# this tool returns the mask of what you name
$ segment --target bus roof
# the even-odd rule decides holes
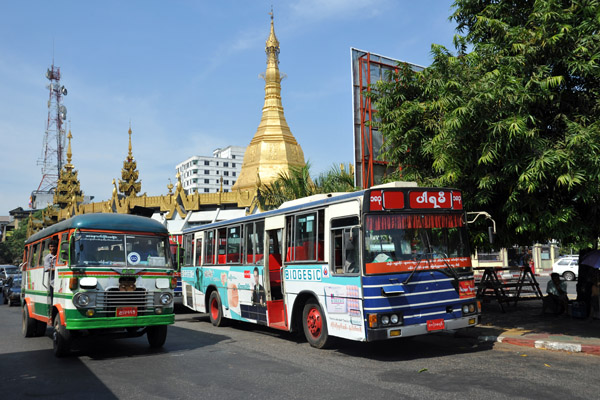
[[[95,229],[106,230],[155,233],[168,234],[167,228],[159,222],[150,218],[139,216],[124,214],[100,213],[87,214],[79,215],[55,224],[34,234],[27,239],[26,243],[30,243],[45,237],[51,236],[62,231],[75,228],[80,229]]]
[[[352,192],[342,194],[338,193],[327,195],[324,199],[320,197],[316,200],[287,206],[282,205],[280,208],[243,217],[196,226],[184,229],[183,234],[214,227],[231,224],[245,222],[251,222],[252,220],[264,218],[296,211],[302,209],[308,209],[328,204],[332,204],[349,200],[356,198],[362,198],[365,192],[364,189],[360,191]]]
[[[434,187],[419,187],[413,182],[393,182],[386,184],[380,185],[354,192],[320,194],[290,201],[283,203],[278,209],[232,219],[201,225],[191,227],[183,230],[184,234],[226,225],[247,222],[251,222],[257,219],[265,218],[278,215],[282,215],[304,209],[308,210],[314,208],[346,201],[359,198],[364,198],[365,194],[375,190],[382,191],[398,192],[409,193],[416,190],[421,192],[434,191],[442,191],[449,192],[457,189]],[[461,204],[461,209],[434,209],[402,207],[407,212],[463,212]]]

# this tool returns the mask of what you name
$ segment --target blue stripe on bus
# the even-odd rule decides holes
[[[365,314],[399,313],[403,315],[405,325],[424,323],[433,319],[452,319],[462,317],[462,312],[460,307],[463,303],[473,301],[472,299],[464,300],[459,298],[459,294],[452,284],[453,279],[438,271],[428,271],[414,273],[409,283],[401,286],[405,290],[404,294],[385,296],[381,287],[399,285],[410,275],[405,273],[367,276],[363,277],[364,310]],[[448,313],[449,305],[453,311]]]

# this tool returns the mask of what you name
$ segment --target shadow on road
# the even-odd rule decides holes
[[[338,338],[334,340],[331,347],[323,350],[311,349],[317,351],[332,351],[354,357],[361,357],[381,361],[397,361],[456,355],[491,350],[494,344],[489,343],[479,343],[475,340],[468,337],[456,337],[451,333],[445,334],[433,334],[416,337],[402,338],[368,343],[352,341]],[[236,321],[228,321],[228,326],[234,329],[260,335],[265,335],[287,341],[291,344],[300,344],[306,346],[307,350],[311,350],[310,346],[302,333],[276,330],[269,327]],[[210,324],[208,314],[191,314],[189,320],[192,321]]]
[[[77,357],[86,356],[96,360],[116,359],[120,358],[141,357],[145,357],[176,352],[184,352],[201,348],[207,346],[211,346],[229,338],[228,336],[205,333],[199,334],[195,331],[171,325],[168,329],[168,336],[165,344],[162,348],[150,349],[145,335],[137,338],[112,339],[99,336],[92,336],[79,338],[73,345],[74,349],[70,357]],[[169,336],[176,336],[176,339],[169,340]]]
[[[58,398],[62,399],[79,398],[83,396],[87,398],[118,399],[87,366],[76,357],[71,357],[63,359],[56,359],[50,350],[28,351],[0,354],[0,370],[2,374],[1,383],[3,398],[19,398],[34,397],[48,399]]]

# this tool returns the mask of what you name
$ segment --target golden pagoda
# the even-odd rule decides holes
[[[246,150],[240,174],[232,189],[234,191],[255,191],[260,183],[269,184],[278,178],[280,173],[289,173],[290,167],[301,167],[305,165],[303,151],[292,134],[284,116],[284,111],[281,99],[281,75],[278,67],[280,47],[274,29],[273,13],[271,11],[271,25],[270,34],[266,42],[267,68],[264,76],[265,82],[265,97],[261,121],[254,136]]]
[[[130,126],[128,131],[129,137],[129,142],[128,155],[126,159],[123,163],[123,167],[121,173],[122,177],[119,181],[119,192],[128,197],[135,197],[141,190],[141,181],[137,181],[139,177],[139,173],[137,170],[137,164],[132,154],[132,148],[131,139],[132,131]]]

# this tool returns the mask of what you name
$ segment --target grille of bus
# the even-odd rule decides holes
[[[144,289],[137,289],[134,291],[122,291],[116,290],[109,290],[98,294],[96,300],[97,312],[114,313],[117,307],[137,307],[138,313],[151,312],[153,311],[153,293],[145,291]]]

